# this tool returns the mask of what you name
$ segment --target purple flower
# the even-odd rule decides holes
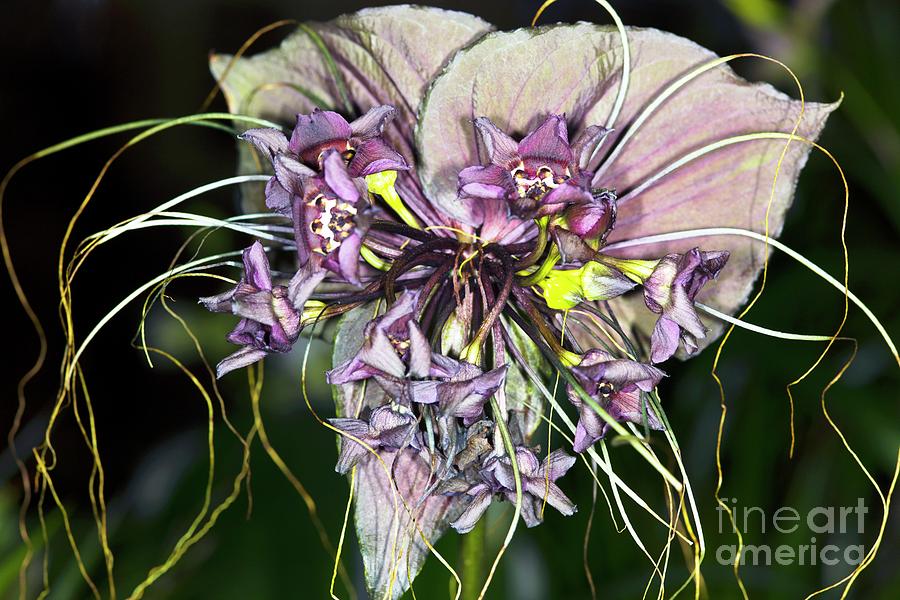
[[[305,270],[300,270],[288,286],[273,284],[267,256],[261,243],[257,241],[243,252],[244,273],[242,278],[234,289],[217,296],[201,298],[200,302],[209,310],[216,312],[230,312],[243,318],[227,337],[229,342],[243,346],[243,348],[221,361],[217,367],[218,376],[261,360],[268,352],[289,352],[299,335],[301,328],[300,313],[312,289],[321,279],[321,274],[311,274]]]
[[[269,192],[285,190],[290,203],[294,234],[301,265],[309,262],[310,258],[354,284],[359,285],[359,251],[368,226],[370,209],[363,180],[351,178],[343,159],[333,150],[327,150],[323,162],[323,173],[317,174],[296,160],[286,155],[279,155],[274,158],[275,176],[267,187]]]
[[[335,471],[344,475],[364,456],[371,450],[386,449],[402,449],[409,446],[418,447],[416,430],[417,424],[414,416],[407,411],[399,410],[391,406],[381,406],[372,411],[368,421],[354,418],[332,418],[327,421],[336,428],[349,435],[341,435],[341,447]]]
[[[504,383],[507,371],[507,365],[484,373],[480,368],[465,361],[459,361],[436,353],[432,353],[428,380],[415,380],[377,373],[374,376],[379,385],[396,401],[404,405],[414,403],[436,405],[439,416],[461,418],[467,427],[482,417],[484,405]]]
[[[326,378],[330,384],[339,385],[371,378],[378,374],[385,374],[400,378],[408,376],[419,377],[428,377],[431,369],[431,351],[430,346],[414,317],[419,295],[418,291],[408,291],[401,295],[393,305],[382,315],[372,320],[365,326],[363,343],[356,355],[326,373]]]
[[[361,177],[388,170],[407,170],[408,166],[404,158],[386,143],[382,136],[385,125],[396,116],[393,106],[381,105],[373,108],[350,124],[338,113],[316,109],[310,115],[298,114],[296,123],[289,141],[279,130],[267,128],[246,130],[240,137],[252,143],[272,160],[278,155],[287,155],[316,171],[322,170],[325,156],[332,150],[337,152],[346,162],[351,177]]]
[[[662,362],[675,354],[680,340],[688,354],[695,352],[698,346],[697,340],[705,337],[707,330],[700,320],[694,307],[694,300],[700,290],[710,279],[714,279],[725,265],[729,257],[728,251],[703,252],[695,248],[682,255],[670,254],[661,259],[649,277],[644,283],[644,299],[647,307],[653,312],[660,315],[653,330],[651,340],[651,360],[655,363]]]
[[[649,406],[642,406],[641,392],[651,392],[666,374],[653,366],[626,359],[618,359],[604,350],[593,349],[585,353],[579,365],[572,368],[572,373],[585,391],[601,405],[614,420],[643,424],[645,411],[647,425],[652,429],[663,428],[658,417]],[[568,399],[579,410],[579,418],[576,428],[573,450],[579,453],[584,451],[605,435],[609,426],[595,410],[581,399],[572,387],[568,386]]]
[[[310,115],[297,114],[297,123],[289,141],[279,130],[267,128],[246,130],[240,137],[252,143],[271,160],[276,175],[266,185],[266,203],[269,208],[293,219],[298,253],[302,265],[306,263],[313,252],[326,256],[325,266],[355,284],[359,284],[359,250],[365,229],[361,213],[368,205],[366,185],[360,178],[387,170],[406,170],[408,166],[402,156],[390,148],[382,137],[383,128],[396,114],[392,106],[383,105],[375,107],[351,124],[336,112],[316,110]]]
[[[516,459],[522,486],[522,497],[521,514],[528,528],[542,523],[542,507],[545,502],[566,516],[576,513],[576,506],[555,483],[562,476],[574,465],[576,459],[559,449],[552,452],[541,463],[533,450],[521,446],[516,449]],[[487,509],[494,495],[499,494],[512,503],[516,503],[516,486],[510,458],[504,456],[488,458],[478,473],[479,481],[465,489],[464,495],[470,498],[469,503],[457,519],[450,524],[460,533],[471,531]]]
[[[585,168],[591,156],[608,131],[598,126],[587,127],[574,143],[569,144],[565,115],[550,115],[541,125],[517,143],[485,117],[478,117],[475,122],[491,163],[487,166],[473,166],[463,169],[459,175],[459,197],[470,204],[472,213],[483,221],[493,219],[510,210],[518,217],[527,218],[537,215],[553,214],[569,204],[589,203],[592,199],[590,185],[593,174]]]
[[[372,320],[365,328],[365,341],[356,355],[325,374],[329,383],[337,385],[373,378],[393,400],[403,406],[409,407],[413,403],[436,405],[440,416],[462,418],[466,426],[474,423],[483,413],[484,404],[504,383],[507,370],[505,366],[484,373],[480,368],[465,361],[459,361],[433,352],[414,316],[420,292],[405,292],[385,314]]]

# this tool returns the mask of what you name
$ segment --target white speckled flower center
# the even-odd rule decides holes
[[[358,210],[352,205],[344,201],[328,198],[321,194],[308,203],[319,211],[318,216],[309,225],[311,231],[321,238],[320,247],[312,249],[326,255],[340,247],[341,243],[352,234],[355,223],[354,219]]]

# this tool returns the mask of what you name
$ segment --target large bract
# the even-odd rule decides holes
[[[778,235],[808,150],[800,143],[789,145],[774,177],[785,143],[770,139],[749,139],[700,152],[720,140],[761,132],[792,132],[802,105],[766,85],[748,84],[723,65],[703,71],[648,109],[674,82],[717,57],[689,41],[657,30],[629,29],[630,83],[622,89],[623,45],[617,30],[585,23],[497,32],[477,17],[434,9],[400,6],[370,10],[303,27],[274,50],[230,64],[227,55],[211,59],[232,111],[285,123],[286,130],[247,130],[239,147],[244,173],[268,169],[274,175],[266,189],[245,188],[244,202],[248,212],[264,205],[293,226],[294,244],[288,247],[253,245],[245,254],[246,275],[236,289],[204,300],[209,309],[232,311],[242,319],[229,339],[243,347],[220,364],[220,375],[291,347],[303,328],[339,319],[331,382],[336,388],[336,417],[329,421],[342,438],[337,472],[355,471],[355,522],[371,594],[399,597],[421,568],[429,550],[419,534],[433,542],[451,525],[461,532],[470,531],[492,501],[516,501],[516,476],[521,484],[523,518],[529,527],[541,523],[544,501],[566,516],[575,512],[561,479],[576,461],[562,449],[538,449],[532,440],[542,402],[525,376],[555,367],[572,371],[568,394],[579,416],[573,451],[585,452],[618,421],[659,430],[665,422],[647,400],[665,373],[652,364],[697,352],[715,338],[720,328],[699,318],[695,300],[732,314],[745,302],[762,264],[762,249],[732,238],[708,237],[615,250],[615,242],[694,228],[731,226]],[[808,103],[797,134],[815,140],[834,106]],[[290,274],[281,281],[269,271],[266,253]]]

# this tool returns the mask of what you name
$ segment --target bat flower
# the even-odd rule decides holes
[[[469,204],[473,216],[490,228],[492,220],[506,218],[509,212],[521,218],[554,214],[569,204],[586,204],[592,201],[590,184],[593,173],[584,170],[592,154],[607,133],[607,129],[597,126],[587,127],[571,145],[569,141],[565,116],[550,114],[542,124],[517,143],[486,117],[478,117],[475,122],[490,161],[489,166],[469,166],[459,173],[459,198]]]
[[[665,375],[661,370],[650,365],[626,359],[616,358],[604,350],[592,349],[585,354],[578,366],[572,367],[572,372],[583,389],[602,406],[615,421],[642,424],[646,421],[648,427],[657,430],[662,428],[659,418],[642,399],[641,392],[651,392]],[[605,435],[609,427],[608,423],[575,393],[569,385],[567,390],[569,401],[579,410],[579,419],[576,426],[573,451],[582,453]]]
[[[528,527],[533,527],[542,523],[542,507],[545,502],[567,517],[577,512],[576,506],[555,483],[574,465],[576,459],[559,449],[552,452],[541,462],[533,450],[521,446],[516,448],[516,459],[522,486],[522,517]],[[466,489],[463,494],[470,501],[457,519],[450,525],[460,533],[466,533],[472,530],[486,511],[496,494],[512,503],[516,503],[516,483],[510,459],[505,457],[489,457],[479,471],[480,480]]]
[[[410,446],[414,448],[419,446],[415,416],[407,411],[386,405],[374,409],[367,420],[348,418],[332,418],[327,420],[333,427],[348,435],[341,435],[341,446],[335,471],[342,474],[348,473],[362,457],[375,450],[382,448],[399,450]]]
[[[243,136],[272,161],[275,175],[265,188],[269,208],[293,222],[298,272],[324,273],[306,298],[321,305],[321,319],[337,321],[330,383],[335,386],[336,414],[344,418],[389,407],[413,418],[412,437],[422,442],[415,452],[376,440],[371,419],[364,426],[376,455],[356,459],[355,522],[370,594],[394,600],[408,589],[434,543],[452,523],[462,531],[473,525],[494,496],[510,499],[512,463],[500,438],[526,448],[543,414],[536,385],[552,375],[552,366],[571,370],[586,392],[615,419],[659,427],[664,418],[641,402],[664,375],[650,364],[669,358],[679,346],[697,352],[721,332],[721,322],[697,318],[695,301],[733,315],[746,301],[763,262],[764,245],[726,232],[749,231],[779,235],[810,147],[803,141],[817,139],[834,104],[799,103],[768,86],[740,80],[719,57],[687,40],[652,29],[617,30],[583,23],[498,32],[472,15],[418,7],[400,6],[366,10],[325,23],[309,23],[275,49],[253,57],[214,57],[212,67],[233,112],[297,125],[289,139],[274,130],[253,130]],[[553,482],[572,464],[558,452],[541,465],[532,451],[514,451],[526,487],[522,513],[528,524],[537,523],[544,497],[566,515],[575,509]],[[569,394],[579,414],[574,450],[583,451],[606,432],[606,424],[578,394]],[[250,144],[240,145],[240,173],[259,173]],[[600,348],[650,348],[648,355],[625,361]],[[391,490],[398,491],[412,511],[385,508]],[[247,187],[244,205],[261,205],[263,189]],[[295,246],[275,241],[269,251],[292,253]],[[460,485],[448,495],[440,492],[451,479]],[[395,548],[406,548],[403,560],[394,560]]]
[[[704,338],[707,332],[694,307],[694,301],[701,288],[710,280],[716,278],[729,258],[728,251],[703,252],[695,248],[684,254],[670,254],[661,259],[644,283],[644,301],[651,311],[660,315],[652,332],[651,345],[651,360],[655,363],[663,362],[676,353],[680,340],[688,355],[697,351],[699,339]]]
[[[268,258],[261,243],[256,242],[243,253],[244,275],[234,289],[219,295],[201,298],[200,302],[209,310],[215,312],[229,312],[241,317],[240,323],[226,336],[229,342],[243,346],[243,348],[221,361],[217,367],[218,376],[256,362],[270,352],[289,352],[301,331],[301,315],[303,307],[314,286],[321,280],[321,276],[311,275],[307,270],[299,270],[289,285],[273,285]]]

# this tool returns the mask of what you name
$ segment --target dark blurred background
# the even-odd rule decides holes
[[[86,131],[141,118],[185,115],[197,110],[212,84],[206,60],[210,50],[233,52],[258,28],[280,19],[322,20],[380,2],[314,2],[210,0],[163,2],[112,0],[7,0],[0,5],[0,115],[6,131],[0,151],[0,172],[31,152]],[[821,140],[842,162],[852,190],[847,235],[851,259],[851,287],[883,320],[889,332],[900,336],[898,253],[900,222],[900,8],[895,0],[620,0],[614,3],[626,24],[667,29],[723,54],[745,51],[767,53],[788,63],[802,80],[808,99],[830,101],[847,94]],[[104,459],[118,588],[127,592],[164,558],[201,506],[206,474],[206,404],[193,386],[167,360],[156,358],[153,370],[132,343],[141,308],[133,305],[110,323],[82,359],[96,414],[98,443]],[[849,356],[849,344],[838,344],[816,372],[796,389],[796,455],[789,460],[788,400],[783,387],[810,366],[821,347],[736,332],[720,364],[729,406],[723,455],[723,496],[771,513],[785,505],[805,514],[815,506],[851,506],[861,497],[870,511],[864,535],[820,536],[815,543],[870,544],[881,516],[877,496],[822,415],[818,394]],[[252,514],[244,493],[213,530],[146,594],[153,598],[247,598],[326,597],[332,567],[301,500],[257,444],[252,461]],[[39,442],[50,415],[63,348],[57,312],[56,260],[65,226],[108,156],[127,138],[98,141],[28,166],[9,186],[3,216],[18,273],[49,334],[50,350],[46,367],[28,388],[29,401],[17,443],[24,453]],[[235,148],[225,133],[182,127],[130,149],[109,173],[76,230],[74,241],[202,184],[234,174]],[[888,484],[900,437],[899,374],[877,332],[853,309],[845,331],[859,340],[859,357],[827,398],[830,412],[882,488]],[[704,519],[710,552],[705,573],[712,598],[740,597],[729,568],[717,565],[714,550],[735,540],[719,527],[713,500],[718,394],[710,375],[712,351],[672,367],[664,389],[667,411],[683,446]],[[338,538],[347,494],[347,483],[332,472],[335,438],[313,421],[298,391],[296,368],[303,349],[269,365],[262,403],[270,438],[318,503],[320,516],[332,539]],[[591,501],[591,482],[583,469],[568,476],[564,485],[582,509],[573,519],[551,516],[543,527],[519,533],[499,572],[490,598],[590,598],[580,555]],[[159,228],[114,241],[90,256],[75,286],[76,329],[80,336],[133,288],[165,269],[186,232]],[[804,173],[782,239],[837,276],[842,272],[839,236],[843,187],[830,161],[814,153]],[[788,258],[774,255],[767,292],[749,320],[789,331],[830,333],[841,320],[842,296]],[[87,495],[91,459],[69,410],[57,423],[55,487],[67,506],[75,538],[95,580],[103,581],[103,568]],[[625,533],[616,533],[601,497],[588,552],[600,598],[638,598],[652,567]],[[0,424],[6,431],[15,409],[15,383],[34,361],[39,345],[5,277],[0,285],[5,326]],[[742,572],[754,597],[796,599],[844,575],[847,566],[746,566]],[[0,597],[14,597],[21,549],[15,522],[21,490],[10,453],[3,450],[0,460],[0,561]],[[232,319],[201,314],[193,299],[222,287],[205,279],[171,286],[172,307],[192,323],[212,362],[230,351],[222,338]],[[852,598],[900,598],[900,517],[890,520],[879,558],[859,581]],[[59,513],[48,513],[52,598],[85,598],[88,594],[69,551]],[[472,12],[505,29],[527,25],[539,2],[458,0],[431,4]],[[158,308],[149,319],[149,336],[203,376],[196,354],[179,325]],[[240,465],[241,447],[217,416],[215,501],[225,496]],[[635,488],[663,510],[660,482],[624,450],[613,457]],[[221,386],[230,416],[244,433],[253,421],[243,379],[236,375]],[[605,20],[604,11],[588,0],[559,0],[542,21]],[[787,536],[752,521],[745,543],[799,546],[814,536],[805,526]],[[310,386],[316,410],[330,415],[330,394],[320,379],[327,360],[323,345],[312,354]],[[794,95],[787,75],[762,61],[733,64],[744,77],[767,80]],[[444,597],[448,576],[432,559],[416,584],[419,598]],[[238,207],[234,192],[226,190],[191,203],[194,212],[227,217]],[[634,509],[630,514],[649,540],[663,544],[663,534]],[[208,251],[238,248],[238,239],[221,234],[209,240]],[[351,575],[361,572],[351,533],[345,555]],[[457,539],[451,534],[438,546],[448,557],[456,557]],[[256,51],[278,44],[286,29],[264,36]],[[506,532],[502,514],[489,534],[493,543]],[[41,551],[35,513],[28,515],[33,534]],[[39,589],[39,568],[29,577],[32,594]]]

